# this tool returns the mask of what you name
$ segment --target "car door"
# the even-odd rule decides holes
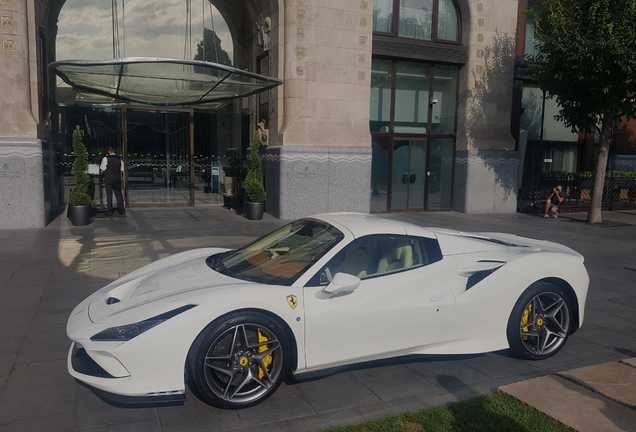
[[[356,239],[332,258],[304,287],[306,359],[308,369],[312,369],[383,356],[397,355],[415,350],[438,341],[454,307],[454,298],[442,274],[443,262],[441,252],[436,240],[404,235],[373,235]],[[346,273],[360,278],[359,286],[352,291],[331,295],[325,293],[325,289],[337,273]]]

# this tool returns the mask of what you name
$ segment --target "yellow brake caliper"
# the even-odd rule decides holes
[[[272,360],[272,355],[270,354],[263,359],[263,363],[266,368],[268,367]],[[261,334],[260,330],[258,333],[259,339],[259,343],[267,342],[269,339]],[[268,346],[267,345],[263,345],[258,348],[258,352],[261,353],[267,350]],[[262,379],[265,375],[265,371],[263,371],[263,369],[259,367],[259,379]]]
[[[530,303],[525,310],[523,314],[521,322],[522,330],[524,332],[528,332],[528,327],[522,327],[527,324],[529,317],[529,315],[532,309],[532,304]],[[528,336],[522,336],[523,339],[526,340]]]

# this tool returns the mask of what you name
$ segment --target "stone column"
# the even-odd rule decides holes
[[[295,218],[326,211],[353,211],[368,212],[370,206],[371,138],[369,130],[369,117],[373,2],[357,0],[295,0],[285,2],[283,18],[283,50],[284,62],[279,63],[284,72],[283,100],[278,113],[280,130],[270,132],[271,142],[278,145],[269,147],[266,152],[268,196],[267,212],[283,219]]]
[[[2,46],[0,53],[0,168],[0,229],[41,227],[45,225],[44,206],[44,191],[41,143],[37,136],[37,66],[34,4],[33,0],[0,0],[0,38]]]
[[[463,21],[463,43],[469,46],[468,64],[462,68],[460,77],[459,109],[456,153],[453,210],[469,213],[504,212],[515,212],[517,203],[519,156],[510,130],[518,5],[518,0],[465,0],[460,2]]]

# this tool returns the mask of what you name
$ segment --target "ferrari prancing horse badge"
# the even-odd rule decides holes
[[[297,297],[294,295],[290,295],[286,297],[287,300],[289,305],[292,309],[296,309],[298,302]]]

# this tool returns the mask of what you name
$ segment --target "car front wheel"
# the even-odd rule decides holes
[[[507,336],[511,351],[522,358],[539,360],[547,358],[557,353],[563,346],[567,340],[570,332],[571,314],[572,310],[568,296],[558,287],[549,283],[541,282],[528,288],[520,297],[514,307],[507,326]]]
[[[214,322],[204,329],[195,341],[188,355],[188,380],[192,391],[205,402],[220,408],[231,409],[242,408],[258,404],[271,395],[279,386],[288,372],[290,363],[290,347],[285,333],[278,323],[266,315],[254,312],[237,312]]]

